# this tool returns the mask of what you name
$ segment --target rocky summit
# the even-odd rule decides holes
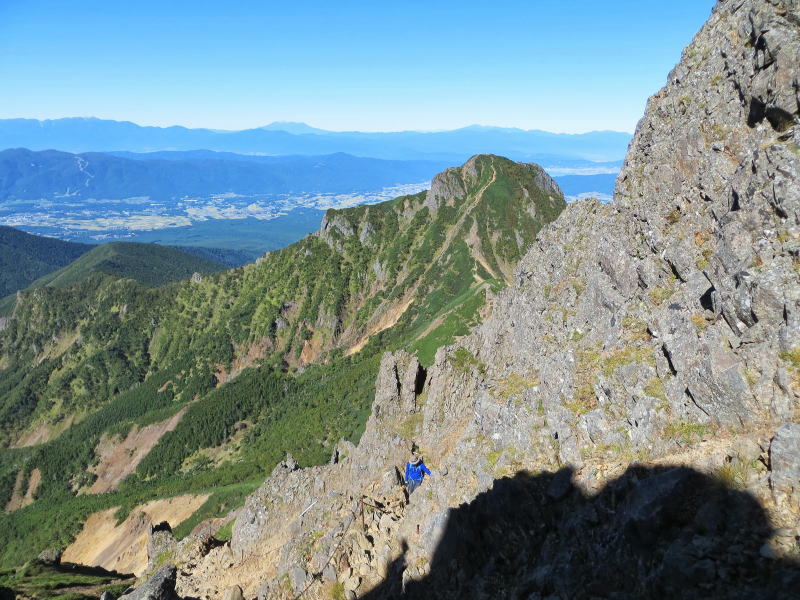
[[[176,592],[183,597],[311,598],[796,598],[800,587],[800,135],[800,4],[794,0],[721,0],[670,76],[665,87],[651,98],[631,145],[611,204],[587,201],[571,204],[543,230],[513,271],[512,285],[491,301],[491,314],[470,334],[439,350],[428,368],[404,350],[382,355],[369,422],[358,444],[338,442],[329,465],[302,469],[288,456],[235,513],[231,542],[215,544],[203,533],[160,547],[178,567]],[[402,468],[412,451],[421,453],[433,473],[409,498],[400,484]]]

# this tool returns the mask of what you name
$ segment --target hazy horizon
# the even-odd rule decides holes
[[[5,89],[0,118],[56,119],[77,115],[159,126],[237,130],[257,128],[276,121],[303,122],[325,130],[372,132],[453,130],[474,124],[563,133],[595,131],[633,132],[649,96],[657,91],[687,44],[709,14],[714,0],[679,0],[669,3],[644,3],[634,0],[599,3],[594,0],[486,3],[445,0],[435,3],[412,1],[397,5],[304,1],[296,4],[246,3],[222,6],[212,2],[160,2],[145,0],[134,5],[88,0],[78,3],[7,0],[0,5],[0,75]]]
[[[112,121],[120,123],[131,123],[140,127],[154,127],[162,129],[173,127],[182,127],[188,129],[199,129],[222,132],[236,132],[257,129],[262,129],[280,125],[305,126],[309,128],[331,133],[401,133],[405,132],[422,133],[432,133],[449,132],[463,129],[478,128],[515,130],[527,132],[539,132],[560,135],[582,135],[590,133],[617,133],[631,135],[635,132],[631,131],[604,129],[593,129],[582,131],[567,132],[536,128],[525,128],[508,125],[500,125],[480,123],[471,123],[450,128],[424,129],[396,129],[392,130],[384,129],[369,130],[361,129],[327,129],[305,121],[296,121],[276,120],[249,127],[237,129],[223,129],[200,125],[194,126],[189,126],[176,123],[170,124],[157,124],[122,118],[104,118],[91,115],[67,115],[59,117],[16,116],[2,116],[0,120],[30,120],[42,122],[64,120],[85,120]],[[273,129],[280,130],[279,126]]]

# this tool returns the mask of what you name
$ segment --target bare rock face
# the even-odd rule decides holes
[[[647,598],[791,598],[800,585],[800,566],[796,560],[798,463],[797,418],[800,402],[800,5],[794,0],[721,0],[639,123],[610,205],[588,200],[568,206],[540,235],[516,268],[513,285],[496,298],[484,323],[453,347],[440,349],[429,370],[404,351],[383,356],[372,413],[359,445],[338,444],[329,466],[304,469],[283,462],[240,512],[233,530],[231,571],[248,597],[279,598],[337,583],[349,594],[362,598],[546,598],[550,597]],[[409,499],[398,476],[413,446],[434,472]],[[459,173],[448,171],[436,180],[426,201],[433,210],[474,174],[468,163]]]
[[[372,409],[373,419],[381,418],[384,414],[407,415],[415,412],[417,407],[415,403],[417,379],[425,377],[424,371],[417,358],[403,351],[395,353],[387,353],[383,355],[376,381],[376,394]]]
[[[463,177],[461,168],[451,168],[436,176],[431,183],[431,187],[426,196],[425,204],[431,211],[435,211],[439,206],[441,202],[446,202],[450,199],[458,197],[463,197],[466,193],[465,177]],[[475,168],[474,162],[468,162],[464,166],[464,173],[468,176],[475,178],[477,174]]]
[[[798,406],[797,364],[790,353],[800,345],[800,288],[796,269],[800,244],[800,167],[797,86],[800,69],[800,42],[796,3],[721,2],[673,71],[665,88],[653,97],[634,137],[611,206],[588,202],[570,205],[554,224],[544,230],[517,268],[517,284],[494,305],[494,313],[468,345],[497,377],[517,377],[538,383],[520,391],[526,403],[540,406],[547,425],[541,432],[557,443],[560,460],[579,464],[588,449],[604,446],[628,447],[635,453],[661,452],[696,423],[696,431],[790,418]],[[788,112],[778,127],[766,117],[754,120],[752,107],[761,102]]]

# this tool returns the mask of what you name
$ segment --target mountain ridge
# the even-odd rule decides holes
[[[377,204],[327,211],[321,230],[285,248],[265,254],[255,264],[149,289],[132,280],[91,277],[64,288],[42,288],[20,293],[12,318],[0,334],[0,427],[6,448],[0,452],[0,480],[8,482],[7,493],[37,480],[34,503],[0,518],[14,532],[34,518],[39,520],[29,535],[38,540],[71,538],[88,510],[115,501],[127,503],[187,486],[228,500],[213,501],[196,516],[215,515],[255,487],[253,479],[263,475],[289,450],[305,464],[326,462],[330,445],[340,438],[358,439],[364,425],[382,349],[411,345],[426,363],[432,361],[436,348],[467,332],[480,317],[486,298],[505,286],[514,264],[543,225],[555,218],[565,205],[560,189],[540,167],[482,154],[435,177],[430,191]],[[132,444],[141,430],[156,438],[146,456],[137,456],[136,468],[110,496],[87,494],[94,476],[89,468],[119,444]],[[33,547],[10,542],[0,560],[10,563]],[[54,522],[52,514],[70,514],[70,520]],[[57,500],[62,509],[50,510]]]
[[[218,129],[203,127],[192,127],[181,125],[144,125],[133,121],[92,117],[61,117],[45,119],[19,117],[0,119],[0,121],[27,122],[36,123],[43,127],[48,126],[60,121],[69,121],[94,123],[105,122],[159,129],[169,129],[174,128],[231,133],[261,129],[270,129],[292,133],[286,129],[280,129],[283,127],[329,133],[366,133],[424,133],[447,132],[474,129],[497,130],[542,133],[554,135],[581,135],[611,133],[633,135],[629,132],[607,129],[590,130],[583,132],[570,133],[556,132],[542,129],[492,125],[484,125],[475,123],[449,129],[428,130],[424,129],[381,130],[371,131],[363,131],[354,129],[332,130],[316,127],[302,121],[274,121],[265,125],[239,129]]]
[[[96,152],[76,154],[53,150],[33,151],[23,148],[0,150],[0,201],[66,197],[76,198],[120,199],[144,196],[162,200],[184,196],[204,196],[232,192],[243,194],[273,194],[326,192],[337,193],[374,190],[399,184],[425,182],[445,166],[434,161],[392,161],[356,157],[342,153],[309,157],[247,157],[240,155],[208,158],[205,151],[188,152],[188,158],[173,160],[150,157],[146,160]]]
[[[196,467],[195,478],[165,479],[158,491],[176,496],[200,490],[204,475],[227,476],[242,467],[244,453],[263,441],[240,405],[290,395],[297,419],[290,423],[273,412],[261,433],[283,439],[303,427],[329,458],[309,467],[309,446],[272,448],[287,453],[252,494],[208,499],[222,509],[201,511],[189,525],[150,528],[146,570],[134,598],[156,587],[167,597],[326,598],[570,598],[574,597],[793,598],[800,578],[797,542],[800,507],[800,297],[797,272],[800,231],[800,115],[795,82],[800,78],[800,6],[783,0],[721,0],[660,91],[652,97],[629,150],[612,203],[581,201],[559,209],[515,261],[510,284],[491,293],[480,323],[451,343],[438,343],[431,363],[410,352],[408,340],[363,347],[379,365],[373,383],[327,413],[313,412],[317,400],[336,396],[374,374],[351,356],[342,362],[312,365],[296,379],[267,380],[264,370],[246,370],[202,399],[209,381],[197,361],[232,356],[270,328],[236,329],[242,321],[222,319],[232,329],[214,333],[207,315],[257,315],[256,325],[280,324],[268,311],[275,306],[298,353],[321,331],[344,331],[329,312],[320,324],[309,318],[359,300],[364,265],[374,265],[370,238],[380,225],[423,213],[437,217],[404,230],[419,234],[417,260],[388,265],[399,271],[448,266],[448,252],[432,261],[442,243],[425,245],[429,236],[467,245],[467,268],[429,278],[439,284],[506,272],[515,250],[491,235],[520,210],[526,192],[541,170],[485,156],[436,178],[430,191],[379,206],[329,212],[323,230],[287,252],[269,254],[260,265],[187,287],[177,302],[180,321],[166,322],[168,349],[155,333],[148,354],[174,357],[184,343],[188,360],[171,371],[164,368],[41,448],[0,455],[2,482],[42,494],[32,505],[0,518],[12,553],[25,554],[18,539],[40,544],[72,539],[82,516],[109,508],[100,497],[71,496],[63,480],[56,494],[53,473],[80,472],[93,457],[93,447],[66,444],[70,436],[86,437],[93,419],[124,423],[115,433],[128,436],[132,407],[151,402],[161,420],[192,398],[181,424],[162,438],[119,492],[125,511],[153,498],[141,486],[163,469],[175,474]],[[271,260],[319,248],[334,268],[312,264],[303,306],[285,301],[286,295],[262,279]],[[44,318],[53,305],[40,296],[24,303],[31,317],[7,339],[33,360],[53,354],[53,325],[70,320]],[[436,231],[436,218],[459,224],[458,211],[494,193],[511,204],[478,239],[489,269],[478,260],[468,226]],[[313,429],[316,420],[333,418],[355,401],[369,412],[363,432]],[[433,473],[410,498],[402,486],[402,468],[412,453],[423,454]],[[259,281],[260,313],[227,302]],[[43,535],[55,517],[39,509],[49,497],[58,500],[58,535]],[[292,383],[314,384],[324,388],[320,396],[292,395]],[[345,286],[335,273],[361,259]],[[104,290],[103,314],[122,297]],[[103,340],[82,329],[83,346]],[[152,315],[144,311],[139,322],[152,328]],[[70,487],[91,483],[76,473]],[[225,465],[220,473],[202,469],[207,464]],[[239,385],[247,392],[226,403]],[[164,402],[174,392],[179,406]]]
[[[70,118],[42,121],[23,119],[0,119],[0,147],[25,147],[37,150],[56,148],[63,151],[82,152],[189,150],[203,149],[241,153],[292,154],[314,155],[346,152],[353,155],[396,160],[410,159],[443,160],[451,162],[463,162],[471,155],[483,152],[504,155],[516,160],[535,160],[537,154],[548,153],[594,161],[619,160],[623,155],[632,136],[622,132],[591,132],[584,134],[557,134],[534,130],[519,130],[504,128],[459,129],[439,132],[335,132],[294,134],[284,131],[259,128],[239,131],[218,132],[208,129],[191,129],[177,126],[167,127],[138,126],[134,123],[93,119]]]
[[[215,260],[191,254],[180,249],[151,244],[145,244],[133,242],[110,242],[105,244],[95,246],[77,259],[59,270],[47,274],[32,283],[30,287],[66,287],[74,284],[94,273],[99,273],[119,278],[130,278],[149,286],[155,286],[174,280],[189,278],[195,273],[208,273],[227,269],[227,265]]]
[[[720,1],[661,90],[650,99],[619,177],[613,203],[574,202],[544,229],[514,270],[514,283],[496,295],[487,318],[453,345],[440,347],[431,366],[402,350],[383,354],[369,420],[358,446],[344,439],[332,449],[330,465],[303,469],[288,455],[241,508],[223,519],[232,519],[230,550],[191,559],[173,539],[161,539],[174,564],[189,569],[175,576],[177,595],[192,596],[242,592],[245,597],[279,599],[305,593],[368,598],[539,598],[562,597],[793,598],[800,576],[796,542],[800,509],[800,288],[797,275],[800,210],[800,115],[795,84],[800,63],[800,11],[796,2]],[[401,486],[401,470],[412,452],[422,454],[434,474],[409,498]]]

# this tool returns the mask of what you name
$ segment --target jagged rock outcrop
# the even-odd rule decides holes
[[[330,466],[299,470],[281,464],[238,515],[231,547],[241,553],[227,569],[248,597],[281,598],[304,592],[320,596],[329,585],[365,598],[512,598],[580,597],[791,598],[800,585],[797,421],[800,408],[800,84],[800,5],[791,1],[721,0],[640,122],[610,205],[589,201],[572,204],[544,230],[516,268],[513,286],[494,299],[491,316],[455,346],[438,350],[434,364],[426,371],[405,351],[383,356],[373,409],[359,446],[338,447]],[[434,474],[409,500],[397,485],[397,472],[413,446],[423,453]],[[187,594],[213,592],[189,574],[178,583]],[[444,178],[426,200],[434,208],[450,184]]]
[[[776,430],[770,445],[770,483],[773,490],[778,493],[787,495],[797,502],[800,498],[800,449],[800,424],[794,423],[786,423]]]
[[[176,547],[176,542],[171,527],[167,521],[150,525],[146,548],[148,561],[147,571],[149,572],[155,569],[159,564],[163,564],[164,557],[172,555]]]
[[[178,600],[175,590],[177,568],[173,565],[167,565],[158,570],[147,580],[133,590],[120,597],[120,600]]]

